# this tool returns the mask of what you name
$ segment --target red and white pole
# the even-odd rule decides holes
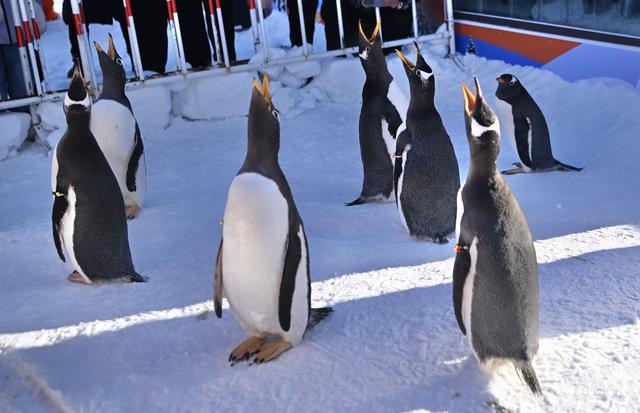
[[[40,81],[40,77],[38,69],[34,46],[33,41],[32,33],[30,27],[29,17],[26,11],[23,1],[18,0],[19,10],[26,39],[26,46],[31,63],[32,73],[35,85],[35,90],[38,96],[43,94],[42,85]]]
[[[70,0],[71,9],[72,9],[74,27],[77,37],[80,55],[81,64],[85,78],[85,80],[89,81],[92,90],[97,84],[96,77],[91,57],[88,40],[83,8],[80,0]]]
[[[34,93],[34,89],[28,55],[26,44],[25,34],[21,23],[21,19],[17,2],[19,0],[10,0],[12,15],[16,34],[16,38],[21,64],[25,86],[27,94],[32,96]]]
[[[216,8],[213,0],[208,0],[209,10],[209,18],[211,23],[213,35],[214,47],[215,52],[216,56],[216,64],[221,65],[223,61],[223,57],[220,48],[219,32],[216,23]]]
[[[37,20],[32,0],[27,0],[29,9],[28,11],[30,16],[33,30],[34,39],[34,43],[39,59],[42,70],[44,87],[46,92],[50,92],[51,91],[49,83],[48,74],[46,66],[45,61],[44,51],[42,46],[40,29]]]
[[[260,42],[260,37],[257,20],[256,8],[255,4],[255,0],[249,0],[249,8],[251,25],[252,35],[253,33],[254,50],[257,51],[257,46]]]
[[[166,0],[168,14],[169,28],[171,32],[170,39],[171,37],[171,42],[173,46],[174,54],[176,62],[176,68],[179,72],[182,70],[180,53],[177,42],[177,37],[175,25],[173,17],[172,5],[171,0]]]
[[[144,74],[142,65],[134,19],[131,6],[130,0],[123,0],[124,9],[127,22],[127,27],[129,35],[131,52],[132,52],[132,58],[135,72],[137,77],[139,81],[144,81]]]
[[[221,40],[223,52],[223,56],[224,62],[225,67],[229,68],[230,66],[226,37],[224,25],[220,0],[215,0],[216,6],[216,12],[218,23],[219,31],[221,36]]]
[[[167,0],[167,4],[169,8],[170,18],[170,22],[172,22],[172,30],[174,31],[175,39],[177,44],[178,52],[176,59],[179,59],[179,68],[183,74],[187,73],[186,63],[184,50],[181,33],[178,12],[175,0]]]

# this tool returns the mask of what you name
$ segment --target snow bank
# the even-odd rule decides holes
[[[266,72],[271,80],[278,80],[284,69],[282,65],[277,65],[269,68],[265,67],[258,70],[261,76]],[[268,58],[271,60],[276,60],[286,58],[286,53],[283,49],[277,48],[268,48]],[[264,49],[261,47],[259,51],[254,55],[253,55],[249,61],[249,65],[250,64],[264,63]]]
[[[183,90],[174,94],[174,114],[193,120],[216,119],[221,119],[238,116],[245,116],[250,102],[251,92],[252,73],[246,72],[240,72],[193,81]]]
[[[324,62],[322,71],[312,83],[324,91],[332,102],[337,103],[355,103],[361,101],[362,86],[365,80],[365,75],[358,58],[347,58],[345,59],[335,59]]]
[[[305,80],[309,78],[317,76],[321,73],[321,63],[317,60],[307,60],[297,63],[293,63],[285,65],[285,71],[298,78]],[[287,57],[291,58],[303,56],[304,49],[301,47],[294,47],[287,52]],[[312,52],[313,46],[308,44],[308,50]]]
[[[140,127],[154,127],[165,128],[169,126],[171,118],[172,106],[171,94],[168,88],[160,86],[154,87],[146,87],[129,91],[126,92],[132,105],[134,113]]]
[[[44,102],[38,105],[37,112],[41,119],[42,126],[47,130],[62,129],[66,128],[66,120],[63,107],[63,103],[61,100],[56,102]]]
[[[31,121],[31,116],[25,113],[0,113],[0,129],[3,133],[0,133],[0,160],[3,160],[7,158],[17,150],[27,137]]]

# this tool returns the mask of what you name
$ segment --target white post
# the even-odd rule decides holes
[[[216,25],[214,0],[208,0],[209,10],[209,16],[205,16],[205,19],[210,19],[211,27],[212,25],[213,41],[214,45],[213,46],[215,52],[216,58],[216,63],[221,66],[222,62],[222,57],[220,49],[219,40],[218,30]],[[205,12],[204,7],[203,3],[203,12]]]
[[[16,34],[16,38],[21,64],[25,86],[27,94],[32,96],[34,93],[34,88],[28,56],[28,53],[26,47],[25,35],[22,28],[21,19],[17,2],[19,0],[10,0],[12,15]]]
[[[375,8],[376,23],[381,21],[380,8],[378,7]],[[384,42],[383,38],[383,34],[382,23],[380,26],[379,33],[382,44]]]
[[[449,38],[449,46],[450,50],[449,52],[449,56],[455,56],[456,52],[454,23],[453,14],[453,4],[452,0],[445,0],[445,9],[447,25],[448,32]]]
[[[222,48],[223,54],[224,64],[226,68],[229,68],[230,66],[225,29],[223,20],[220,0],[215,0],[216,4],[216,12],[218,23],[219,30],[221,37]]]
[[[252,35],[253,35],[254,49],[257,53],[257,46],[260,42],[260,35],[258,27],[256,9],[255,0],[249,0],[249,9],[251,25]]]
[[[179,17],[175,0],[168,0],[168,4],[170,1],[171,8],[170,10],[172,14],[173,25],[175,28],[176,41],[177,43],[179,53],[178,57],[180,60],[180,68],[183,74],[187,73],[186,63],[184,50],[181,33],[180,26]]]
[[[338,21],[339,37],[341,50],[345,50],[344,39],[344,34],[343,19],[341,5],[341,0],[335,0],[336,2],[337,13]]]
[[[175,25],[173,17],[172,7],[171,0],[166,0],[167,7],[168,13],[169,29],[171,33],[170,38],[173,46],[174,54],[176,62],[176,70],[180,72],[182,67],[181,64],[181,58],[180,53],[177,42],[177,37]]]
[[[39,56],[40,64],[42,69],[44,86],[46,92],[50,92],[51,90],[49,82],[47,68],[46,68],[44,52],[42,45],[41,39],[41,35],[39,25],[35,13],[32,0],[28,0],[29,13],[30,15],[33,29],[34,39],[34,43]]]
[[[302,0],[297,0],[297,2],[299,18],[301,34],[302,41],[303,53],[305,57],[308,56],[308,52],[306,32],[306,26],[305,24],[303,11],[302,4]]]
[[[419,36],[418,31],[418,23],[416,5],[416,0],[411,0],[412,14],[413,24],[414,38],[417,40]]]
[[[33,77],[35,85],[35,90],[38,96],[43,94],[42,85],[40,81],[40,77],[33,42],[32,34],[30,28],[29,17],[27,14],[23,1],[19,0],[18,2],[21,19],[26,38],[26,44],[28,53],[31,63]]]
[[[265,64],[269,60],[268,53],[268,42],[265,25],[263,9],[262,4],[262,0],[257,0],[258,13],[259,17],[260,30],[262,38],[261,37],[261,42],[263,46],[263,52],[264,54],[263,56]],[[272,0],[267,0],[270,1]]]
[[[144,81],[144,75],[139,48],[134,18],[132,12],[130,0],[123,0],[123,3],[125,11],[125,15],[127,22],[127,29],[129,34],[130,46],[132,54],[132,61],[137,78],[141,81]]]

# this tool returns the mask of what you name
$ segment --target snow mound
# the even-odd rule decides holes
[[[64,128],[66,128],[66,120],[63,107],[63,101],[58,101],[56,102],[44,102],[38,105],[37,112],[41,119],[41,124],[45,129],[50,130]]]
[[[192,120],[219,119],[246,115],[251,95],[251,82],[253,78],[252,73],[240,72],[193,81],[183,91],[176,93],[174,101],[174,113]]]
[[[361,95],[362,89],[365,79],[365,75],[360,63],[359,59],[350,58],[344,59],[335,59],[327,61],[323,64],[323,70],[317,78],[311,83],[326,92],[331,102],[338,103],[356,103],[361,101]]]
[[[0,122],[2,133],[0,133],[0,160],[3,160],[14,154],[27,137],[31,121],[30,115],[23,113],[9,113],[0,113]]]
[[[271,67],[262,67],[258,69],[261,76],[266,72],[269,78],[274,80],[278,80],[284,69],[282,65],[276,65]],[[274,60],[283,59],[287,57],[286,53],[283,49],[277,48],[268,48],[268,56],[269,60]],[[264,62],[264,48],[260,47],[259,50],[249,61],[250,64],[260,64]]]
[[[127,91],[127,95],[131,103],[136,118],[140,127],[154,127],[165,128],[169,126],[171,118],[172,106],[171,94],[168,88],[161,86],[155,87],[148,87]]]
[[[286,64],[285,71],[298,78],[305,80],[309,78],[317,76],[321,73],[321,63],[317,60],[307,60],[302,62]],[[303,56],[304,51],[302,47],[294,47],[288,51],[287,56],[290,58]],[[308,50],[312,51],[312,45],[308,45]]]

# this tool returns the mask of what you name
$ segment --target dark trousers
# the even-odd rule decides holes
[[[343,19],[344,39],[344,43],[345,47],[352,47],[358,45],[358,21],[361,20],[363,29],[366,34],[371,34],[376,26],[375,10],[372,8],[355,8],[350,0],[341,0],[341,6]],[[412,14],[410,9],[404,10],[398,10],[385,7],[380,9],[382,24],[382,36],[385,41],[394,40],[410,37],[412,33]],[[335,1],[331,0],[327,0],[323,2],[321,9],[321,14],[325,24],[325,33],[327,45],[327,50],[333,50],[340,49],[340,42],[337,9]]]
[[[290,34],[290,39],[292,46],[302,46],[302,38],[300,26],[300,20],[297,0],[287,0],[288,15]],[[303,18],[305,26],[305,32],[307,41],[309,44],[313,44],[313,40],[315,25],[315,16],[318,4],[318,0],[302,0]],[[324,0],[328,2],[333,0]]]
[[[135,20],[136,32],[141,59],[144,70],[148,70],[164,74],[166,65],[168,51],[167,22],[168,13],[166,0],[132,0],[131,4],[133,16]]]
[[[28,96],[27,95],[18,48],[16,44],[0,44],[0,100],[15,99]]]

